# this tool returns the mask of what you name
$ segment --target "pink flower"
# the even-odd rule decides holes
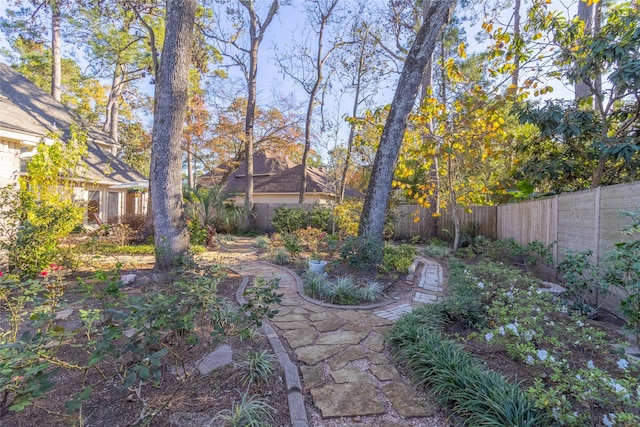
[[[3,273],[1,270],[0,272],[0,277],[4,276],[3,275]]]
[[[43,277],[48,275],[48,272],[47,271],[43,271],[39,274],[42,276],[43,276]]]

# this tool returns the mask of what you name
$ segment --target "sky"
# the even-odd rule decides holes
[[[276,97],[289,96],[296,99],[295,103],[303,116],[306,109],[307,95],[292,79],[284,76],[275,60],[274,46],[278,46],[279,51],[288,52],[295,50],[294,46],[298,45],[307,37],[312,43],[315,37],[307,22],[307,18],[302,0],[291,0],[290,5],[282,7],[267,30],[260,50],[258,84],[258,104],[263,106],[272,104]],[[325,97],[324,113],[338,126],[337,132],[326,133],[322,135],[320,145],[326,145],[329,149],[337,142],[345,142],[348,132],[348,127],[343,117],[351,114],[353,99],[353,94],[347,93],[339,97]],[[396,75],[389,79],[387,87],[381,88],[376,95],[375,102],[381,106],[391,102],[395,88]],[[467,25],[467,32],[468,52],[480,51],[483,47],[475,43],[475,35],[480,29],[480,22],[472,26]],[[571,96],[570,92],[557,83],[555,89],[549,96],[554,98]],[[257,8],[261,17],[265,16],[270,0],[256,0]],[[8,0],[0,0],[0,14],[4,15],[8,4]],[[232,79],[242,79],[241,74],[232,69],[228,69]],[[0,34],[0,47],[6,47],[7,43],[4,34]],[[383,5],[386,0],[374,0],[369,3],[375,5]],[[558,8],[564,8],[563,4],[558,1]],[[315,43],[310,54],[315,54]],[[151,85],[147,85],[150,93],[153,89]],[[62,49],[73,49],[69,45]],[[316,118],[320,113],[318,109],[315,114]]]

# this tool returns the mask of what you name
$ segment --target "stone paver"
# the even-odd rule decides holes
[[[418,305],[436,302],[443,293],[442,283],[443,275],[442,268],[437,262],[418,257],[406,282],[412,285],[414,293],[410,298],[411,303],[403,302],[372,309],[344,309],[315,304],[302,298],[298,293],[301,279],[289,270],[262,262],[242,261],[232,267],[244,276],[257,276],[267,279],[279,277],[278,293],[282,294],[282,302],[276,306],[279,311],[270,322],[282,331],[278,335],[287,342],[295,355],[302,378],[301,390],[308,390],[322,418],[347,417],[344,425],[361,425],[358,420],[363,417],[389,413],[392,417],[412,420],[433,417],[435,410],[430,404],[419,399],[409,385],[409,381],[398,372],[385,349],[384,334],[399,317],[410,312]],[[406,425],[400,422],[381,420],[383,426]],[[420,421],[412,421],[412,425],[422,425]]]
[[[232,358],[233,354],[232,350],[230,346],[225,344],[220,346],[206,356],[204,358],[197,362],[197,368],[201,375],[206,375],[214,370],[224,366],[232,363]]]
[[[311,393],[315,404],[321,412],[323,417],[348,417],[381,414],[385,412],[385,408],[378,396],[376,388],[373,383],[346,383],[344,384],[331,384],[318,388],[311,389]]]

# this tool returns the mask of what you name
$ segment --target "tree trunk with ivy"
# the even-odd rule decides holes
[[[158,82],[155,92],[155,101],[156,105],[154,118],[150,185],[153,210],[156,268],[161,271],[167,271],[183,262],[183,258],[189,247],[189,241],[182,201],[182,157],[181,142],[188,97],[188,80],[193,40],[193,33],[197,0],[171,0],[167,2],[166,21],[166,30],[159,71]]]
[[[455,0],[431,1],[426,16],[407,57],[398,84],[376,155],[372,172],[371,179],[360,220],[359,231],[359,236],[370,240],[376,244],[382,245],[383,241],[384,220],[392,187],[392,182],[395,168],[407,123],[407,119],[416,101],[426,68],[430,62],[435,45],[455,6]]]

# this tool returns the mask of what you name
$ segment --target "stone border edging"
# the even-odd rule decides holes
[[[299,275],[292,270],[286,267],[280,266],[264,261],[256,261],[257,263],[261,263],[284,270],[294,278],[296,282],[298,295],[303,299],[308,302],[322,307],[346,310],[353,309],[372,309],[381,307],[395,303],[398,301],[388,300],[378,303],[366,305],[340,305],[328,303],[311,298],[304,294],[304,286]]]
[[[283,369],[285,376],[284,380],[286,389],[289,409],[291,426],[296,427],[309,427],[309,423],[303,396],[301,382],[297,367],[290,359],[282,343],[272,327],[266,320],[263,320],[262,328],[279,362]],[[243,279],[236,293],[236,300],[243,305],[248,302],[243,295],[249,281],[249,277],[237,272]],[[299,282],[298,276],[295,273],[291,275]],[[284,269],[291,274],[292,272],[276,265],[275,267]]]

